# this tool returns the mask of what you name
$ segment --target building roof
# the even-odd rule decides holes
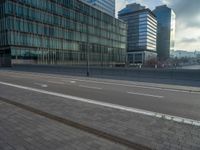
[[[146,6],[141,6],[140,4],[134,3],[132,4],[130,4],[126,5],[126,7],[118,12],[118,15],[121,16],[127,15],[130,14],[142,12],[146,12],[146,11],[150,13],[153,17],[156,17],[154,13],[148,8],[144,7]]]

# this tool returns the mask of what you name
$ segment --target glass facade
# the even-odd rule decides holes
[[[120,63],[125,63],[125,58],[126,46],[127,28],[125,23],[106,14],[78,0],[7,0],[0,2],[0,45],[1,49],[10,49],[13,63],[26,63],[49,64],[85,64],[88,54],[90,59],[90,64],[99,64],[104,65]]]
[[[130,4],[125,7],[127,8],[125,8],[119,12],[119,19],[121,19],[126,22],[127,22],[128,26],[128,45],[127,49],[128,55],[128,59],[129,63],[141,63],[143,64],[153,59],[156,59],[157,55],[156,51],[157,35],[157,22],[155,17],[149,9],[147,9],[143,6],[133,3],[135,4]]]
[[[158,58],[162,61],[164,61],[170,58],[170,51],[172,51],[174,50],[175,42],[175,24],[176,16],[174,12],[169,8],[165,5],[161,6],[159,6],[152,12],[156,15],[158,23],[157,43]]]
[[[114,17],[115,17],[115,0],[81,0],[88,3],[104,12]]]

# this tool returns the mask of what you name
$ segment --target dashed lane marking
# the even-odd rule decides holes
[[[177,122],[181,123],[188,124],[196,126],[200,126],[200,121],[190,119],[181,117],[175,116],[159,113],[154,112],[141,109],[140,109],[129,107],[124,106],[110,103],[102,102],[95,100],[78,97],[69,95],[67,95],[59,93],[48,91],[42,89],[38,89],[30,87],[23,86],[5,82],[0,82],[0,84],[4,85],[21,89],[35,92],[45,94],[50,95],[67,99],[72,100],[78,101],[86,103],[98,105],[115,109],[117,109],[130,112],[141,114],[149,116],[157,117],[158,118],[162,118],[168,120]]]
[[[140,93],[132,92],[126,92],[129,94],[143,96],[150,97],[159,98],[160,99],[165,97],[163,96],[153,95],[144,93]]]
[[[102,88],[98,87],[89,86],[83,85],[79,85],[79,87],[88,88],[89,89],[102,90]]]

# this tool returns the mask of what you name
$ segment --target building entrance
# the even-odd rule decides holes
[[[10,49],[6,49],[8,50],[0,50],[0,67],[7,67],[11,66],[11,53]]]

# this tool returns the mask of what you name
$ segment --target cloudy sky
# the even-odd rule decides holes
[[[166,4],[174,10],[176,14],[176,45],[176,49],[179,49],[191,51],[196,50],[200,50],[200,0],[116,0],[117,6],[117,11],[118,11],[125,7],[126,4],[135,2],[140,3],[151,9],[153,9],[158,5]]]

